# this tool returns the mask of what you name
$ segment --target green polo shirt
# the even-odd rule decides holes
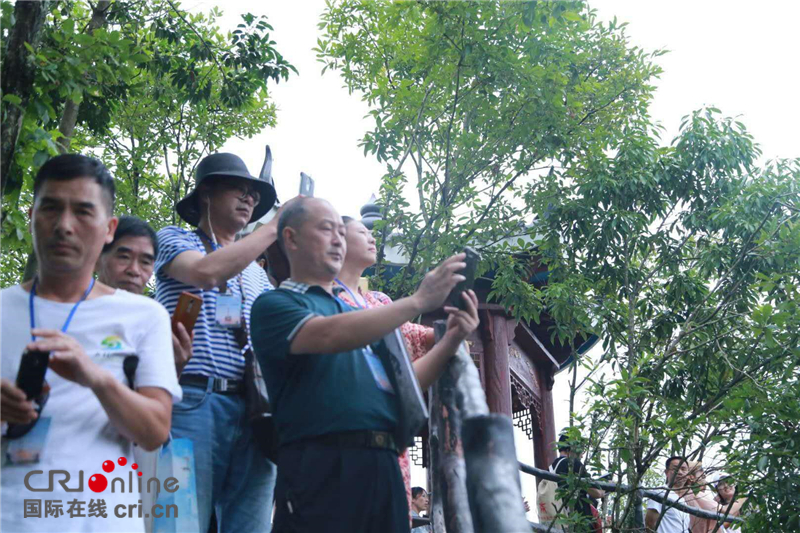
[[[252,306],[251,335],[253,348],[265,378],[276,425],[282,444],[339,432],[363,430],[393,431],[398,422],[398,405],[395,395],[380,389],[369,366],[363,349],[331,354],[289,354],[289,345],[306,322],[316,316],[331,316],[346,312],[358,312],[317,285],[311,286],[287,280],[278,289],[261,294]]]

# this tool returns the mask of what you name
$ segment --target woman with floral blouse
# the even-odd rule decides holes
[[[386,295],[377,291],[362,292],[358,286],[358,282],[364,270],[375,264],[377,251],[375,241],[370,230],[359,221],[348,217],[343,217],[347,229],[346,236],[347,251],[343,266],[335,285],[343,289],[338,296],[354,308],[367,308],[391,304],[391,299]],[[434,345],[434,336],[432,328],[418,324],[405,323],[401,327],[419,384],[424,391],[431,386],[443,371],[446,364],[454,352]],[[473,331],[478,325],[477,307],[478,301],[473,291],[466,291],[465,296],[470,301],[467,306],[469,318],[463,321],[466,329]],[[399,463],[403,477],[410,510],[411,506],[410,463],[407,449],[399,457]],[[454,320],[452,313],[447,320]]]

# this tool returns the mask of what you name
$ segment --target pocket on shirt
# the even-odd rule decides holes
[[[208,395],[207,390],[194,386],[183,385],[182,387],[183,395],[182,400],[173,406],[173,410],[185,412],[197,409],[204,404]]]

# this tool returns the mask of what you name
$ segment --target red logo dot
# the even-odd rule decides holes
[[[101,474],[94,474],[89,478],[88,485],[91,490],[95,492],[100,492],[104,491],[107,487],[108,483],[106,477]]]
[[[132,469],[136,470],[138,468],[138,464],[136,463],[134,463],[131,465]]]
[[[125,466],[127,463],[127,461],[125,457],[120,457],[117,462],[121,466]]]
[[[138,474],[138,476],[142,476],[143,475],[141,471],[139,471]]]
[[[107,473],[109,473],[113,471],[115,467],[113,462],[109,460],[105,460],[102,465],[102,469]]]

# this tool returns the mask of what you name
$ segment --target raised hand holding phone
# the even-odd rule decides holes
[[[463,252],[465,256],[464,261],[467,266],[458,272],[466,278],[457,284],[450,293],[446,301],[445,305],[458,308],[463,311],[467,309],[467,302],[462,296],[466,291],[470,291],[473,287],[475,282],[477,267],[480,261],[481,257],[473,248],[466,247]]]

